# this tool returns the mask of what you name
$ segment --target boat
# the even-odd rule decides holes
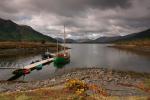
[[[57,43],[57,53],[55,57],[54,58],[54,66],[58,67],[56,68],[61,68],[62,67],[70,62],[70,55],[68,50],[66,50],[66,45],[65,47],[66,43],[66,38],[65,25],[64,28],[64,47],[63,51],[58,53],[58,40]]]
[[[13,70],[13,74],[18,75],[23,75],[28,74],[32,71],[29,69],[18,69],[14,71]]]
[[[47,58],[52,58],[53,57],[50,53],[49,51],[48,53],[48,49],[42,56],[42,60],[49,59]]]
[[[41,70],[43,67],[43,65],[41,64],[37,66],[36,65],[36,70]]]
[[[70,61],[70,54],[69,56],[68,52],[64,52],[66,53],[59,53],[54,59],[54,65],[57,66],[68,64]]]

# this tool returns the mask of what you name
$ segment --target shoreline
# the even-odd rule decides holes
[[[0,94],[14,93],[17,92],[29,91],[42,88],[50,87],[54,87],[60,85],[64,85],[68,79],[78,79],[84,81],[89,84],[91,84],[91,83],[102,87],[112,96],[126,96],[130,95],[135,96],[146,96],[150,94],[150,87],[146,87],[146,83],[147,85],[146,81],[150,82],[149,77],[150,79],[150,74],[139,73],[133,72],[128,72],[118,71],[101,68],[77,68],[79,69],[74,69],[69,72],[63,74],[57,75],[57,72],[55,76],[50,78],[50,79],[39,81],[21,82],[17,81],[7,82],[0,82]],[[141,88],[137,86],[140,84],[141,84],[145,85],[145,88]],[[147,92],[146,89],[149,89]]]
[[[57,49],[56,43],[52,43],[48,42],[44,43],[38,42],[0,42],[0,55],[1,59],[3,57],[12,57],[12,56],[16,57],[20,56],[29,55],[37,54],[47,51],[45,50],[49,50],[51,52],[55,52]],[[59,51],[60,49],[61,48],[63,47],[59,45]]]
[[[128,44],[115,44],[111,46],[107,46],[109,47],[118,49],[122,50],[127,51],[141,55],[147,56],[150,57],[150,46],[146,46],[148,45],[144,46],[143,44],[143,46]]]

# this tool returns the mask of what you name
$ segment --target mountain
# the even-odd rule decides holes
[[[55,38],[57,42],[58,41],[60,43],[64,42],[63,41],[63,39],[61,38]]]
[[[147,29],[147,30],[140,32],[131,34],[121,37],[122,38],[118,40],[120,41],[125,41],[134,40],[138,40],[149,39],[150,41],[150,29]]]
[[[119,36],[115,36],[113,37],[101,37],[94,40],[88,41],[85,42],[90,43],[88,42],[92,43],[110,43],[120,39],[121,38],[123,37]]]
[[[67,38],[66,41],[66,43],[77,43],[77,41],[73,39]],[[61,43],[64,42],[64,39],[60,38],[56,38],[56,40],[59,40],[57,41]]]
[[[93,40],[86,38],[83,39],[77,39],[76,41],[79,43],[85,43]]]
[[[121,36],[107,37],[101,37],[91,41],[87,41],[86,43],[105,43],[120,42],[132,41],[141,40],[146,40],[144,39],[149,40],[150,40],[150,29],[140,32],[136,33],[133,33],[125,36]]]
[[[76,43],[77,41],[73,39],[67,38],[66,41],[66,43]]]
[[[44,35],[39,32],[38,32],[31,27],[26,25],[19,25],[10,20],[5,20],[0,18],[0,41],[43,41],[56,42],[56,40],[48,36]]]

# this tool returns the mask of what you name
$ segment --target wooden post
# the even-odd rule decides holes
[[[58,37],[57,39],[57,56],[58,54],[59,49],[58,46]]]

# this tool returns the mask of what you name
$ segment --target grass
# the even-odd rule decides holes
[[[8,41],[10,42],[0,42],[0,57],[11,57],[16,56],[14,57],[19,56],[24,56],[33,54],[37,54],[45,52],[47,50],[49,50],[51,52],[56,52],[57,48],[57,47],[56,43],[52,43],[48,42],[44,43],[38,42],[14,42]],[[62,46],[59,45],[59,50],[61,50]]]
[[[150,89],[150,79],[145,79],[144,84],[145,87]]]
[[[68,93],[63,91],[65,90],[61,89],[55,89],[47,88],[43,88],[41,89],[37,89],[32,91],[20,92],[5,94],[1,94],[0,96],[0,100],[62,100],[70,97],[74,97],[74,94]]]
[[[54,43],[47,43],[43,44],[39,42],[0,42],[0,49],[10,49],[23,48],[37,48],[41,47],[39,48],[49,47],[53,47],[54,48],[55,47],[56,49],[56,44]]]
[[[119,48],[117,49],[128,51],[130,52],[139,54],[147,56],[150,54],[150,39],[140,39],[142,40],[139,39],[135,40],[121,41],[113,44],[116,44],[112,46],[109,47]]]
[[[142,46],[150,46],[150,39],[149,38],[147,39],[139,39],[135,40],[121,41],[116,43],[116,44],[121,45],[129,45],[140,46],[144,47]]]
[[[84,96],[83,94],[79,94],[76,92],[79,88],[81,89],[90,89],[91,86],[88,88],[87,87],[88,84],[81,82],[83,81],[77,80],[70,80],[63,84],[51,87],[38,88],[38,89],[17,92],[3,93],[0,94],[0,100],[150,100],[150,97],[146,96],[110,96],[102,95],[101,93],[97,93],[86,95],[84,90]]]
[[[94,94],[89,96],[79,96],[75,94],[64,91],[66,90],[61,89],[53,90],[49,88],[50,89],[45,88],[44,89],[32,90],[34,91],[19,92],[15,93],[3,94],[0,95],[0,100],[149,100],[150,98],[150,97],[144,96],[125,96],[121,97],[117,96],[108,96],[106,97],[98,94]]]

